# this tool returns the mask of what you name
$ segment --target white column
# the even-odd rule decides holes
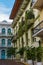
[[[26,36],[24,32],[23,38],[24,44],[24,48],[26,45]]]
[[[28,32],[28,45],[31,46],[32,42],[31,33],[31,29],[29,29]]]
[[[21,48],[22,46],[22,42],[21,41],[22,41],[20,36],[20,46]]]

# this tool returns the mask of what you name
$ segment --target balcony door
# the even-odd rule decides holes
[[[1,59],[5,59],[5,50],[2,50],[1,53]]]

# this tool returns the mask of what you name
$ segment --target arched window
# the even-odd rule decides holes
[[[6,45],[11,46],[11,39],[8,39],[8,44]]]
[[[8,34],[11,34],[11,29],[9,28],[8,30]]]
[[[5,28],[2,28],[2,34],[5,34]]]
[[[2,46],[5,46],[5,39],[2,39]]]
[[[1,59],[5,59],[5,50],[2,50],[1,53]]]

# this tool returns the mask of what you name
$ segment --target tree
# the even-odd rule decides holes
[[[25,47],[23,47],[19,49],[17,53],[18,55],[19,53],[22,59],[25,51]]]
[[[10,47],[12,48],[8,48],[7,51],[7,56],[12,56],[12,60],[15,56],[16,54],[16,48]]]

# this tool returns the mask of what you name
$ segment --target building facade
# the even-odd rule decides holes
[[[13,20],[12,26],[15,32],[15,33],[14,32],[15,35],[13,40],[15,42],[15,46],[17,46],[18,48],[23,46],[28,46],[29,45],[29,46],[32,46],[34,42],[33,41],[32,39],[34,39],[32,38],[32,29],[33,29],[33,23],[34,23],[34,21],[31,23],[31,22],[29,22],[30,24],[28,25],[29,27],[28,27],[28,30],[25,32],[23,30],[22,32],[19,32],[19,35],[21,33],[23,35],[19,36],[19,38],[16,39],[15,37],[18,35],[18,31],[20,27],[19,27],[19,23],[21,23],[22,22],[23,23],[23,26],[22,26],[25,29],[25,25],[24,24],[25,24],[26,19],[25,19],[26,11],[29,11],[34,6],[34,3],[37,2],[35,0],[30,0],[28,1],[28,0],[26,1],[26,0],[23,0],[23,1],[18,0],[18,1],[16,0],[15,4],[12,10],[10,17],[11,19],[14,19],[14,21]],[[35,17],[37,17],[38,16],[38,13],[40,11],[34,10],[34,13],[36,13]],[[17,5],[17,4],[19,4]],[[15,9],[14,8],[15,7]],[[26,33],[26,32],[28,32]],[[21,3],[21,4],[20,4]],[[15,42],[16,41],[16,42]]]
[[[12,27],[14,30],[15,33],[14,33],[14,37],[13,37],[12,42],[15,44],[16,47],[18,47],[18,50],[20,47],[25,47],[25,46],[34,46],[34,47],[37,47],[40,45],[43,47],[43,0],[22,0],[21,2],[20,0],[16,0],[11,13],[11,15],[10,15],[10,19],[13,19]],[[31,9],[33,10],[33,13],[35,17],[34,19],[30,19],[28,20],[28,19],[26,19],[26,11],[28,13],[28,11],[30,11]],[[26,22],[26,24],[29,24],[27,25],[28,27],[25,27],[25,22]],[[27,16],[30,16],[27,14]],[[17,4],[19,4],[17,5]],[[30,15],[31,15],[31,14]],[[31,20],[31,21],[30,20]]]
[[[0,22],[0,59],[5,59],[12,58],[9,56],[8,58],[7,53],[7,49],[13,46],[11,42],[12,32],[11,23],[8,22],[4,20],[5,21]]]
[[[41,44],[41,46],[43,47],[43,0],[39,0],[39,1],[37,0],[34,5],[33,8],[39,10],[39,14],[40,15],[39,18],[37,19],[36,22],[34,23],[34,30],[33,31],[36,31],[34,32],[33,37],[39,37],[40,38],[40,44]],[[39,20],[37,21],[37,20]],[[37,23],[37,24],[36,23]],[[36,24],[36,25],[35,25]]]

